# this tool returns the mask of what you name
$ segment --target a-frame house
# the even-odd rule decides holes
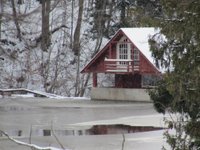
[[[147,75],[156,76],[160,76],[161,74],[159,70],[158,70],[153,63],[153,58],[151,57],[151,53],[149,49],[148,39],[156,33],[156,30],[153,28],[120,28],[117,32],[105,46],[99,51],[83,69],[81,73],[93,73],[93,87],[98,87],[97,81],[98,77],[97,78],[98,73],[113,74],[115,75],[115,84],[113,88],[143,88],[142,82],[143,76]]]

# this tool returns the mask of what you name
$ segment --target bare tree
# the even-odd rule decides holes
[[[47,50],[49,46],[51,41],[50,36],[49,24],[49,20],[50,8],[51,0],[42,0],[42,35],[41,48],[43,51],[47,51]]]
[[[84,0],[79,0],[79,9],[78,18],[74,34],[73,49],[74,55],[75,53],[76,61],[76,81],[75,86],[76,84],[75,89],[76,87],[75,92],[75,96],[78,96],[79,91],[80,87],[79,89],[80,84],[79,86],[80,78],[80,35],[82,20],[83,10],[83,6]]]
[[[15,1],[13,0],[11,0],[11,2],[13,13],[13,18],[17,31],[17,39],[18,37],[21,42],[22,39],[20,26],[18,20],[17,11],[16,10]]]
[[[19,145],[27,147],[32,149],[33,150],[54,150],[59,148],[49,147],[41,147],[37,145],[33,144],[31,144],[17,140],[11,137],[5,132],[0,130],[0,135],[2,135],[6,137],[11,141]],[[68,150],[64,148],[63,145],[61,145],[62,149],[63,150]],[[58,140],[56,136],[55,137],[55,133],[53,136],[57,139],[55,140]],[[61,144],[60,142],[59,144]]]
[[[73,47],[73,51],[76,56],[78,56],[80,51],[80,35],[82,20],[83,10],[83,6],[84,0],[79,0],[79,6],[78,19],[76,25],[75,31],[74,34]]]
[[[2,28],[1,30],[2,26],[2,20],[3,14],[4,4],[4,0],[0,0],[0,40],[1,38],[1,34],[2,30],[1,32]]]

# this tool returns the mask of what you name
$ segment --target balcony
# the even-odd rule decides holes
[[[105,62],[104,65],[105,71],[111,73],[129,73],[138,72],[140,68],[139,65],[139,61],[134,61],[130,59],[108,59],[106,58],[104,62]]]

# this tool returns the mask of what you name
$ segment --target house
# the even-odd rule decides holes
[[[118,99],[116,96],[109,98],[110,94],[114,92],[113,94],[116,95],[116,91],[120,94],[124,94],[123,92],[127,93],[128,89],[130,92],[137,91],[144,91],[145,88],[151,85],[145,85],[144,79],[151,79],[155,77],[160,77],[161,73],[156,67],[153,62],[149,48],[148,40],[150,36],[153,36],[157,31],[153,28],[120,28],[117,32],[105,46],[99,51],[83,69],[81,73],[93,73],[93,88],[97,92],[96,95],[92,93],[93,96],[98,99],[101,99],[101,93],[99,98],[95,96],[98,95],[98,91],[105,92],[111,90],[103,99]],[[100,73],[109,74],[113,74],[115,79],[115,83],[113,87],[108,89],[109,88],[98,88],[98,74]],[[119,99],[127,99],[126,96]],[[129,98],[130,100],[133,98]]]

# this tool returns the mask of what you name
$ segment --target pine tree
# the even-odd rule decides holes
[[[165,109],[161,112],[164,112],[169,109],[172,113],[179,113],[180,115],[179,121],[173,123],[172,127],[176,130],[177,135],[172,135],[166,134],[167,139],[172,149],[200,149],[200,30],[199,26],[200,20],[200,1],[174,0],[161,0],[162,12],[165,14],[161,17],[156,17],[152,20],[154,24],[154,26],[160,28],[160,35],[156,35],[150,40],[151,48],[153,55],[157,62],[157,65],[165,68],[168,70],[164,77],[162,82],[155,91],[150,93],[151,97],[154,102],[155,107],[159,110],[161,106]],[[163,98],[168,100],[167,106],[163,101],[162,97],[164,92],[170,94]],[[159,91],[160,87],[164,87],[164,91]],[[157,40],[163,37],[164,36],[163,40]],[[156,105],[156,103],[160,103],[162,105]]]
[[[119,23],[120,27],[127,27],[128,26],[127,19],[127,7],[130,6],[131,2],[130,4],[130,0],[119,0],[118,4],[117,5],[120,11],[120,25]]]

